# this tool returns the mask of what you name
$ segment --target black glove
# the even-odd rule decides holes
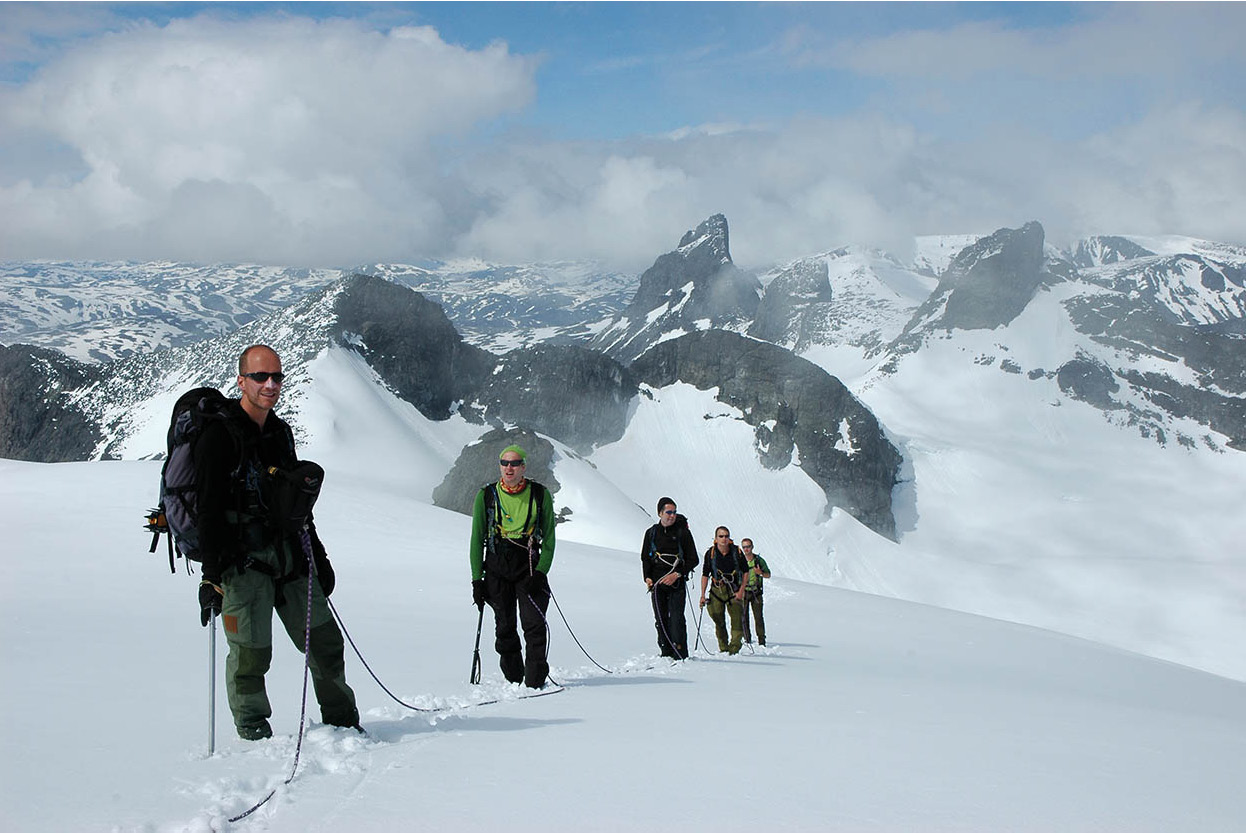
[[[531,576],[524,581],[524,591],[531,597],[536,598],[549,596],[549,585],[546,575],[538,570],[535,570]]]
[[[204,579],[200,584],[198,595],[201,612],[201,625],[207,627],[212,614],[220,615],[223,599],[220,587]]]
[[[472,593],[473,603],[477,608],[482,610],[488,600],[488,596],[484,579],[472,580]]]
[[[335,573],[326,555],[325,557],[315,559],[316,574],[321,588],[326,598],[330,596],[335,586]]]

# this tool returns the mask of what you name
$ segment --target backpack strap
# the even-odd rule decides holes
[[[534,501],[536,506],[536,516],[531,535],[532,548],[539,554],[543,539],[543,532],[545,489],[542,485],[534,481],[529,481],[530,498],[529,503],[529,519],[532,515],[531,511]]]

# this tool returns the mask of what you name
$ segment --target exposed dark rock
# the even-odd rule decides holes
[[[72,360],[56,351],[26,345],[0,346],[0,458],[45,462],[87,460],[102,438],[99,428],[72,402],[71,393],[93,381],[99,373],[95,367]]]
[[[613,359],[583,347],[542,345],[513,351],[495,359],[495,368],[476,395],[472,407],[480,418],[493,423],[523,425],[559,440],[586,454],[594,446],[615,441],[622,436],[626,426],[629,403],[638,390],[629,371]]]
[[[748,331],[749,335],[779,344],[796,344],[807,340],[803,336],[811,321],[819,318],[814,314],[818,307],[832,301],[832,292],[825,258],[812,258],[794,263],[770,282],[766,288],[753,322]]]
[[[435,420],[448,419],[454,403],[470,398],[487,379],[494,362],[492,354],[464,342],[440,307],[416,292],[375,276],[357,275],[348,280],[335,305],[337,318],[331,333],[342,343],[359,352],[397,394],[414,405],[424,416]]]
[[[951,261],[934,294],[947,293],[946,305],[940,324],[949,329],[992,329],[1009,323],[1020,314],[1047,277],[1043,270],[1044,230],[1038,222],[1030,222],[1018,230],[1002,229],[966,248]]]
[[[737,268],[730,258],[727,219],[722,214],[713,216],[683,236],[678,249],[660,256],[642,276],[636,294],[623,314],[593,340],[592,346],[627,364],[669,331],[702,329],[706,321],[712,326],[743,325],[753,318],[757,310],[761,288],[756,277]]]
[[[1100,362],[1080,353],[1078,358],[1066,362],[1058,369],[1056,377],[1060,389],[1070,396],[1105,410],[1116,409],[1122,406],[1110,396],[1118,391],[1120,387],[1110,369]]]
[[[881,368],[886,372],[893,372],[903,357],[918,350],[932,332],[959,329],[993,329],[1008,324],[1020,314],[1041,287],[1076,277],[1076,268],[1067,261],[1049,263],[1044,260],[1044,232],[1040,224],[1032,221],[1018,230],[1001,229],[965,248],[953,258],[935,290],[914,314],[902,333],[890,346],[891,356]]]
[[[876,418],[838,380],[815,365],[777,346],[723,331],[708,330],[657,344],[630,366],[638,381],[660,388],[681,381],[703,390],[718,387],[718,399],[741,410],[749,424],[756,427],[757,448],[764,464],[776,469],[791,464],[794,450],[799,449],[799,466],[823,489],[830,504],[844,509],[870,528],[894,540],[896,534],[891,499],[902,456],[886,438]]]
[[[558,512],[557,495],[560,485],[553,475],[553,465],[556,453],[552,444],[546,439],[529,430],[520,428],[490,430],[476,442],[464,448],[446,477],[433,491],[433,502],[436,506],[470,515],[477,493],[481,487],[500,479],[498,463],[501,451],[509,445],[518,444],[526,451],[525,477],[540,483],[549,489],[554,497],[556,513]]]

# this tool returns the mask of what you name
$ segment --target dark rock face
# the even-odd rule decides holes
[[[1246,269],[1225,263],[1218,263],[1196,255],[1176,255],[1147,260],[1136,270],[1124,270],[1110,286],[1120,292],[1135,295],[1140,304],[1148,305],[1169,321],[1195,326],[1220,322],[1241,322],[1246,315]],[[1197,284],[1188,281],[1188,277],[1197,275]]]
[[[742,410],[748,423],[756,427],[757,449],[765,465],[778,469],[791,463],[794,450],[799,450],[800,467],[823,489],[830,504],[837,505],[880,534],[895,539],[896,534],[890,494],[897,481],[901,455],[886,438],[878,421],[839,381],[815,365],[776,346],[723,331],[702,331],[657,344],[630,366],[637,380],[659,388],[681,381],[703,390],[718,386],[720,400]]]
[[[1127,353],[1148,355],[1167,363],[1181,363],[1194,374],[1198,384],[1190,385],[1166,374],[1124,368],[1118,375],[1160,409],[1176,417],[1189,417],[1231,438],[1230,445],[1237,449],[1246,446],[1246,340],[1240,318],[1207,325],[1192,326],[1176,321],[1168,310],[1155,306],[1140,306],[1136,300],[1122,293],[1074,299],[1065,304],[1077,329],[1101,344]]]
[[[756,277],[737,268],[730,258],[727,219],[722,214],[713,216],[683,236],[678,249],[660,256],[642,276],[636,293],[628,307],[612,326],[594,338],[592,346],[625,363],[630,362],[665,333],[678,329],[690,330],[699,329],[698,322],[707,320],[714,326],[746,323],[756,314],[761,287]]]
[[[1019,230],[1001,229],[962,251],[951,262],[936,291],[936,295],[947,294],[946,305],[941,324],[946,328],[973,329],[992,329],[1009,323],[1020,314],[1047,277],[1043,270],[1044,230],[1038,222],[1029,222]]]
[[[560,485],[553,475],[555,449],[548,440],[526,429],[494,429],[483,435],[479,441],[464,448],[445,479],[433,491],[433,503],[439,507],[470,515],[478,491],[484,486],[498,481],[500,477],[498,462],[501,450],[515,443],[526,451],[525,477],[540,483],[549,489],[555,500],[555,510],[558,511],[557,496]]]
[[[484,382],[493,366],[492,354],[464,342],[439,306],[413,291],[378,277],[358,275],[350,279],[335,304],[336,320],[331,333],[339,342],[359,352],[397,394],[410,402],[426,417],[437,420],[448,419],[453,403],[469,398]]]
[[[73,404],[69,394],[95,380],[98,372],[91,366],[74,361],[55,351],[24,345],[0,346],[0,457],[26,461],[56,462],[88,459],[102,438],[98,427]]]
[[[495,369],[482,386],[471,406],[479,418],[489,422],[520,425],[558,439],[577,450],[586,453],[594,446],[615,441],[622,436],[626,426],[629,403],[638,390],[629,371],[613,359],[583,347],[542,345],[516,350],[496,358]]]
[[[1105,410],[1121,408],[1120,404],[1114,401],[1111,395],[1121,389],[1112,372],[1107,366],[1083,354],[1079,354],[1078,358],[1066,362],[1057,370],[1056,379],[1061,390],[1070,396]]]
[[[1019,230],[1001,229],[965,248],[953,258],[935,290],[914,314],[902,333],[890,346],[891,356],[883,366],[884,372],[893,372],[903,357],[920,349],[928,335],[937,330],[972,329],[992,329],[1008,324],[1022,312],[1041,286],[1068,280],[1076,274],[1075,268],[1067,262],[1045,265],[1043,252],[1044,232],[1039,222],[1029,222]]]
[[[774,279],[766,288],[748,335],[778,344],[796,344],[806,341],[806,330],[817,317],[818,305],[828,304],[832,299],[828,268],[824,257],[798,261]]]

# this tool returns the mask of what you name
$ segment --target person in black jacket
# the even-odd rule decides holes
[[[675,500],[664,496],[658,503],[658,522],[647,530],[642,543],[641,556],[644,580],[651,594],[659,647],[662,656],[685,660],[688,655],[688,646],[686,622],[684,611],[685,584],[695,568],[697,561],[695,544],[685,517],[677,513]]]
[[[226,663],[226,689],[237,732],[242,739],[255,740],[271,737],[271,708],[263,682],[272,657],[272,621],[274,609],[294,644],[303,651],[309,598],[311,610],[308,661],[323,723],[362,731],[354,694],[345,679],[343,639],[326,601],[335,584],[334,572],[309,514],[306,525],[312,555],[309,561],[300,535],[283,532],[266,509],[262,484],[270,466],[288,470],[298,462],[291,427],[272,411],[280,395],[284,375],[278,354],[266,345],[252,345],[240,355],[237,382],[243,398],[230,401],[225,420],[208,423],[195,447],[202,570],[199,598],[202,625],[207,626],[212,613],[220,614],[229,651]],[[315,583],[308,579],[314,561]]]

